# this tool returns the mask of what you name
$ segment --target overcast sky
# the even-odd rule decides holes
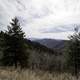
[[[16,16],[18,17],[21,23],[21,25],[26,34],[26,37],[31,38],[48,38],[63,39],[67,39],[68,35],[72,34],[74,30],[75,25],[77,24],[79,27],[80,21],[80,0],[0,0],[0,29],[4,29],[5,30],[7,25],[9,24],[11,18],[15,17]]]

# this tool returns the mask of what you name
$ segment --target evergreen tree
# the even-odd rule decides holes
[[[70,66],[73,71],[74,74],[77,75],[78,75],[78,74],[80,70],[80,33],[76,27],[75,29],[75,33],[71,36],[70,36],[69,40],[70,39],[68,43],[68,48],[67,49],[68,57],[67,55],[68,59],[68,63],[67,61],[68,65],[69,66]]]
[[[28,54],[26,50],[26,44],[24,40],[25,35],[24,34],[24,33],[21,28],[20,25],[19,21],[15,16],[14,20],[13,18],[11,23],[10,24],[12,25],[8,26],[8,31],[5,32],[5,45],[6,47],[4,51],[2,61],[4,66],[13,66],[13,65],[17,68],[19,66],[21,66],[23,69],[23,67],[27,67],[28,61]]]

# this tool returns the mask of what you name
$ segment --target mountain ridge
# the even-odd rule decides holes
[[[49,48],[54,49],[63,49],[65,47],[65,43],[69,40],[65,40],[55,39],[35,39],[31,41],[35,41]]]

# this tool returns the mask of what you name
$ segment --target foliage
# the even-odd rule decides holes
[[[4,34],[5,34],[2,30],[0,33],[0,60],[1,58],[5,47],[4,42]]]
[[[76,31],[75,32],[71,37],[70,35],[69,39],[70,39],[68,43],[68,48],[67,49],[68,57],[67,55],[68,62],[67,62],[69,67],[71,67],[70,70],[71,68],[76,76],[80,70],[80,32]]]
[[[28,53],[27,53],[24,39],[25,35],[24,37],[24,32],[22,30],[20,26],[19,20],[15,17],[14,20],[13,18],[11,24],[10,22],[11,26],[8,26],[8,31],[6,31],[4,37],[5,43],[5,47],[6,47],[3,53],[3,55],[2,59],[3,65],[7,66],[11,66],[15,65],[16,68],[19,64],[22,68],[23,67],[27,66],[28,62],[27,64]]]

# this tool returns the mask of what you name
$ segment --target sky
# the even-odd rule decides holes
[[[68,36],[72,34],[73,34],[74,30],[77,24],[78,28],[80,24],[80,0],[0,0],[0,29],[2,30],[6,30],[6,26],[10,24],[9,23],[13,17],[14,18],[16,15],[20,21],[22,27],[24,32],[25,32],[27,38],[37,38],[41,39],[43,38],[60,39],[68,39]]]

